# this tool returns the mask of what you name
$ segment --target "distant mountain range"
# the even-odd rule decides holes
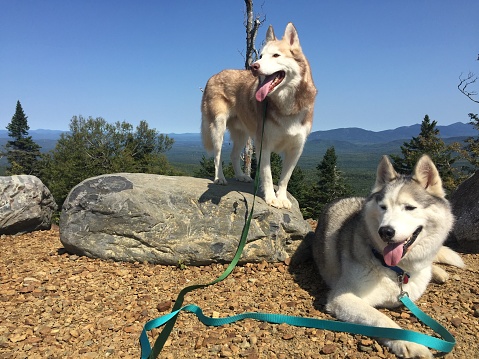
[[[356,144],[377,144],[390,142],[403,139],[406,140],[418,135],[420,131],[420,124],[416,124],[411,126],[404,126],[389,130],[377,131],[377,132],[354,127],[348,128],[342,128],[320,131],[315,131],[310,134],[308,141],[323,140],[340,141],[344,141]],[[453,124],[445,126],[437,126],[442,138],[461,137],[477,136],[477,133],[471,125],[462,122],[458,122]],[[29,135],[35,140],[57,140],[64,131],[58,130],[38,129],[29,131]],[[193,144],[201,141],[201,135],[198,133],[170,133],[169,136],[175,139],[175,143],[179,142]],[[7,130],[0,130],[0,139],[9,139]],[[229,140],[227,136],[226,140]]]
[[[419,134],[421,126],[419,123],[411,126],[404,126],[389,130],[377,131],[377,132],[354,127],[348,128],[343,128],[312,132],[308,138],[308,142],[318,140],[343,141],[349,142],[355,144],[375,144],[386,143],[398,140],[407,140]],[[445,126],[439,126],[435,127],[440,131],[441,138],[464,137],[477,136],[477,133],[471,125],[462,122],[458,122],[453,124]],[[173,133],[167,135],[175,139],[175,143],[180,142],[193,143],[201,140],[200,133],[191,133],[177,134]]]

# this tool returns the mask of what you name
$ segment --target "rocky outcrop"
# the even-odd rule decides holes
[[[462,183],[451,196],[450,200],[456,220],[451,237],[456,240],[461,248],[467,251],[479,252],[479,170],[474,175]]]
[[[37,177],[29,175],[15,175],[17,176],[0,177],[0,234],[16,234],[49,229],[51,228],[51,219],[53,214],[57,208],[55,201],[48,188]]]
[[[84,181],[72,189],[63,206],[60,221],[60,238],[66,250],[75,254],[98,258],[135,262],[146,262],[169,265],[183,263],[187,265],[200,265],[216,262],[228,262],[233,258],[241,235],[246,216],[253,207],[253,184],[231,180],[227,186],[214,185],[210,180],[187,177],[177,177],[146,174],[128,174],[124,173],[94,177]],[[256,200],[253,217],[246,245],[240,262],[280,261],[290,256],[311,228],[303,219],[296,200],[290,196],[293,206],[293,210],[280,210],[269,206],[258,196]]]

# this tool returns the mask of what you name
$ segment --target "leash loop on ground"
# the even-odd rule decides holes
[[[339,332],[346,332],[352,334],[356,334],[365,335],[370,337],[385,338],[396,340],[404,340],[417,343],[442,352],[447,353],[451,351],[455,344],[455,339],[445,328],[418,308],[407,296],[402,296],[400,300],[419,320],[428,326],[441,336],[442,339],[430,336],[426,334],[398,328],[384,328],[331,320],[326,320],[314,318],[300,317],[279,314],[255,312],[248,312],[228,317],[218,318],[209,317],[204,315],[201,308],[193,304],[187,305],[167,315],[155,319],[147,323],[144,328],[140,339],[143,353],[143,347],[149,347],[149,344],[146,332],[154,328],[160,327],[176,316],[182,311],[190,312],[196,315],[203,324],[210,326],[220,326],[233,323],[245,319],[252,319],[273,324],[287,324],[291,326],[313,328]],[[142,359],[149,358],[142,355]]]

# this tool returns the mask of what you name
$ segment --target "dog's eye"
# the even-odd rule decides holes
[[[406,211],[412,211],[416,209],[417,207],[410,205],[406,205],[405,208]]]
[[[280,54],[274,54],[273,57],[275,58],[280,57]]]
[[[386,209],[387,211],[387,206],[385,205],[380,205],[380,208],[385,211]]]

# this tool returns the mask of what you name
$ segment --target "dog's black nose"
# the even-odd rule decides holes
[[[395,231],[393,227],[389,226],[382,226],[384,227],[380,227],[378,232],[382,240],[386,242],[390,241],[395,235]]]

